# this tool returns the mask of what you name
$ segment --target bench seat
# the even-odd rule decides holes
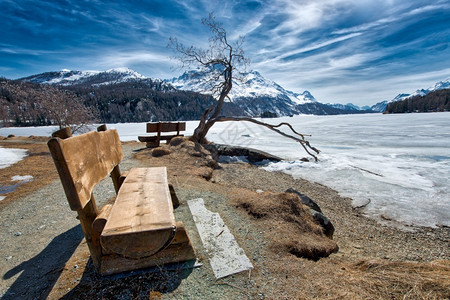
[[[114,253],[130,258],[137,258],[149,256],[154,254],[166,246],[174,237],[176,228],[176,224],[173,209],[166,173],[166,167],[155,167],[151,168],[134,168],[130,170],[117,195],[116,200],[112,208],[107,221],[101,235],[101,244],[106,253]]]
[[[141,142],[156,142],[158,139],[158,136],[138,136],[138,140]],[[183,134],[180,134],[176,135],[161,135],[159,138],[161,140],[165,140],[169,141],[173,138],[179,136],[184,136]]]

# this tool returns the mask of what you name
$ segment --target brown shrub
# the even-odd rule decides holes
[[[270,192],[260,193],[251,193],[243,191],[237,200],[238,206],[245,209],[248,214],[264,223],[264,228],[276,228],[277,233],[283,233],[268,236],[271,241],[271,249],[275,252],[279,253],[280,249],[284,252],[300,257],[315,260],[325,257],[338,250],[337,244],[324,235],[321,226],[314,221],[309,212],[309,208],[303,205],[300,198],[296,195],[291,193],[282,193],[278,194]]]
[[[168,148],[164,147],[157,147],[152,150],[152,156],[155,157],[159,157],[170,154],[171,152]]]

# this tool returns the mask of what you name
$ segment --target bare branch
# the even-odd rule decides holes
[[[284,122],[277,125],[273,125],[250,118],[246,117],[219,117],[214,119],[215,122],[236,121],[244,121],[254,123],[265,127],[283,136],[294,140],[301,144],[305,151],[317,161],[318,161],[318,157],[309,150],[311,150],[318,154],[321,152],[316,148],[311,146],[309,142],[305,138],[306,135],[299,133],[293,129],[289,123]],[[279,127],[283,126],[283,125],[288,126],[292,130],[294,134],[300,136],[300,139],[294,136],[277,129]]]

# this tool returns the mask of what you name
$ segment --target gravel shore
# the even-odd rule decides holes
[[[184,222],[203,267],[187,270],[179,266],[172,268],[160,268],[153,272],[141,271],[101,278],[95,272],[75,213],[69,209],[61,184],[55,181],[0,207],[1,240],[0,253],[0,267],[1,271],[0,292],[2,299],[88,299],[97,298],[132,299],[140,298],[203,299],[242,299],[355,298],[359,299],[380,298],[413,298],[423,292],[426,298],[450,298],[450,229],[446,227],[399,229],[366,217],[363,212],[351,206],[351,199],[340,197],[337,192],[325,186],[277,172],[271,173],[253,165],[238,163],[224,164],[214,171],[202,157],[177,155],[173,149],[169,155],[154,158],[148,150],[140,151],[142,144],[124,143],[125,157],[121,164],[121,170],[137,167],[165,165],[168,169],[169,180],[174,186],[182,205],[175,211],[176,219]],[[274,236],[284,234],[265,220],[254,218],[238,205],[243,192],[256,196],[261,192],[282,193],[289,188],[295,188],[315,201],[336,228],[333,239],[339,245],[339,252],[317,261],[308,260],[274,248]],[[255,267],[254,271],[237,274],[218,281],[214,278],[186,202],[195,198],[203,198],[208,209],[219,213]],[[114,189],[108,178],[98,186],[94,192],[99,207],[114,195]]]

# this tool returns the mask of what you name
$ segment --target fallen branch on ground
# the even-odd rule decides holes
[[[305,151],[317,161],[319,160],[316,155],[311,152],[313,151],[318,154],[320,153],[320,150],[310,145],[309,141],[305,140],[305,136],[311,136],[309,135],[301,134],[294,130],[291,124],[284,122],[277,125],[273,125],[247,117],[218,117],[210,121],[216,122],[237,121],[244,121],[253,123],[259,125],[263,126],[283,136],[294,140],[301,144]],[[286,133],[278,129],[276,129],[284,125],[289,127],[294,134],[300,137],[300,138],[294,136]]]

